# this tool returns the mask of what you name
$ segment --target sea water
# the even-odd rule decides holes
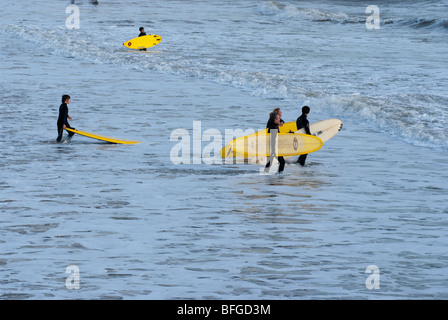
[[[448,203],[448,122],[447,1],[376,1],[370,9],[363,1],[257,1],[253,0],[211,1],[98,1],[98,6],[85,1],[46,0],[37,2],[3,1],[0,13],[1,68],[0,93],[0,298],[5,299],[448,299]],[[284,121],[295,121],[305,104],[311,107],[310,123],[335,117],[344,121],[343,129],[319,151],[309,155],[305,168],[290,162],[282,175],[261,173],[263,167],[256,164],[230,164],[219,160],[219,156],[205,151],[227,143],[226,132],[263,129],[272,108],[281,107]],[[71,94],[70,114],[72,127],[113,137],[143,141],[137,145],[112,145],[80,136],[56,144],[58,108],[62,94]],[[137,36],[142,25],[147,32],[162,36],[162,43],[144,52],[127,50],[121,43]],[[184,163],[174,162],[172,150],[181,143],[191,143]],[[184,136],[172,136],[180,129]]]

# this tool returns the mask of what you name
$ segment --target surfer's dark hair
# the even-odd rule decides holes
[[[276,118],[278,114],[279,116],[279,113],[277,112],[271,112],[270,115],[270,121],[274,121]]]
[[[68,99],[70,99],[72,98],[68,95],[63,95],[62,98],[62,103],[66,103],[64,102]]]
[[[140,31],[144,29],[144,27],[140,27],[139,30]]]
[[[303,106],[302,109],[302,113],[304,114],[308,114],[310,112],[310,108],[307,106]]]

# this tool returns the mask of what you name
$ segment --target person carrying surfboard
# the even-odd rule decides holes
[[[58,136],[56,140],[58,142],[60,142],[62,138],[63,132],[64,129],[69,128],[74,129],[76,128],[72,128],[68,122],[68,119],[72,120],[72,119],[68,114],[68,105],[71,101],[71,97],[68,95],[63,95],[62,98],[62,103],[59,108],[59,115],[57,123],[58,131]],[[72,132],[68,132],[68,136],[69,138],[73,136],[75,134]]]
[[[265,167],[265,172],[268,173],[269,171],[270,166],[275,156],[275,142],[279,128],[280,123],[281,119],[279,113],[275,112],[271,112],[269,120],[267,124],[268,133],[270,133],[271,134],[270,139],[271,144],[270,151],[271,149],[271,154]],[[285,163],[283,156],[278,156],[277,159],[280,163],[278,171],[280,173],[284,171]]]
[[[305,129],[305,133],[311,135],[310,129],[310,125],[308,120],[307,117],[310,112],[310,108],[307,106],[303,106],[302,109],[302,115],[296,119],[297,130],[299,130],[303,128]],[[304,155],[300,155],[297,161],[302,167],[303,165],[304,167],[307,156],[307,154],[302,154]]]
[[[140,33],[138,36],[138,37],[145,36],[147,35],[145,31],[144,27],[140,27],[139,29]],[[146,48],[142,49],[139,50],[141,51],[146,51]]]

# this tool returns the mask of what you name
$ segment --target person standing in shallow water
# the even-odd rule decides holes
[[[72,120],[68,113],[68,104],[70,104],[71,100],[70,96],[68,95],[63,95],[62,98],[62,103],[59,108],[59,115],[57,123],[58,131],[58,136],[56,140],[58,142],[60,142],[62,138],[64,129],[67,128],[75,129],[76,128],[72,128],[68,122],[68,119]],[[72,132],[68,132],[68,137],[71,137],[75,134]]]
[[[270,139],[270,148],[271,154],[268,159],[268,161],[265,167],[265,173],[268,173],[272,162],[273,162],[274,157],[276,157],[275,152],[275,142],[278,137],[277,136],[281,119],[279,114],[275,112],[271,112],[270,114],[270,118],[267,125],[268,133],[270,133],[271,134]],[[279,167],[278,172],[280,173],[284,171],[285,163],[283,156],[278,156],[277,158],[279,162]]]
[[[309,122],[307,118],[307,116],[310,112],[310,108],[307,106],[303,106],[302,109],[302,115],[296,119],[297,130],[304,128],[306,134],[311,135]],[[297,163],[298,163],[302,166],[304,166],[308,154],[304,154],[299,156]]]

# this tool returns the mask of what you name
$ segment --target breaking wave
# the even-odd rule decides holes
[[[336,12],[335,11],[312,8],[299,7],[294,5],[286,4],[276,1],[268,1],[261,4],[257,7],[257,12],[259,15],[273,17],[280,20],[302,20],[314,22],[327,22],[339,24],[350,24],[365,23],[368,16],[365,11],[360,9],[357,13]],[[396,18],[387,17],[381,18],[381,23],[384,25],[390,25],[400,27],[409,27],[413,28],[444,31],[448,31],[448,18],[424,18],[418,17]],[[364,9],[366,8],[360,5],[360,8]]]
[[[36,26],[2,25],[0,31],[11,36],[17,36],[33,43],[36,49],[43,52],[50,53],[100,64],[111,64],[125,69],[142,70],[206,79],[213,82],[233,86],[245,91],[252,95],[273,99],[288,99],[294,101],[309,101],[319,111],[342,117],[350,117],[398,137],[413,145],[426,147],[448,149],[448,133],[445,128],[448,124],[448,98],[441,95],[419,94],[404,94],[386,95],[382,97],[369,97],[357,94],[349,95],[345,94],[335,95],[330,93],[326,94],[315,88],[302,87],[300,82],[295,81],[286,74],[278,74],[260,71],[238,70],[215,64],[211,61],[207,62],[190,59],[178,59],[178,55],[171,53],[156,55],[142,55],[119,50],[111,50],[107,42],[99,42],[87,34],[80,34],[68,36],[61,36],[61,30],[49,30]],[[277,3],[269,2],[269,10],[289,10]],[[435,24],[419,21],[420,28]],[[430,105],[430,109],[423,108]]]

